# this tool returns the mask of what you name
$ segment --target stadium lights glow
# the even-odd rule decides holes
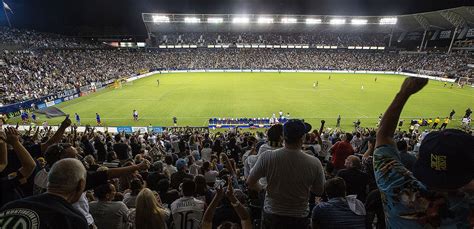
[[[233,18],[232,22],[234,23],[245,24],[249,23],[249,18],[247,17],[237,17]]]
[[[153,22],[158,23],[166,23],[170,22],[170,18],[167,16],[157,15],[153,15],[152,18]]]
[[[391,18],[381,18],[379,22],[379,24],[397,24],[397,18],[393,17]]]
[[[196,17],[185,17],[184,19],[184,23],[197,23],[201,22],[201,19]]]
[[[274,19],[273,18],[265,17],[260,17],[259,19],[258,17],[257,23],[262,24],[269,24],[273,23]]]
[[[311,18],[307,18],[305,21],[306,24],[321,24],[322,22],[322,20],[320,19]]]
[[[292,24],[297,23],[297,19],[295,18],[282,18],[281,21],[281,23],[288,24]]]
[[[352,25],[366,25],[368,22],[368,20],[366,19],[352,19],[351,22]]]
[[[335,25],[339,25],[344,24],[346,23],[346,19],[342,19],[334,18],[335,19],[331,19],[329,22],[330,24]]]
[[[200,18],[194,17],[185,17],[184,20],[185,23],[199,23],[201,22]]]
[[[208,17],[207,22],[210,23],[216,24],[223,23],[223,18],[213,17],[211,18],[209,18]]]

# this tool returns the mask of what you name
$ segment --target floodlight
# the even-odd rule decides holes
[[[259,19],[258,17],[257,23],[262,24],[269,24],[273,23],[274,19],[273,21],[273,18],[265,17],[260,17]]]
[[[391,17],[389,18],[381,18],[379,22],[379,24],[397,24],[397,18],[395,17]]]
[[[352,19],[351,22],[352,25],[366,25],[368,22],[368,20],[366,19]]]
[[[207,21],[208,23],[212,23],[216,24],[223,23],[223,18],[215,17],[210,17],[212,18],[208,18]]]
[[[329,22],[330,24],[335,25],[339,25],[344,24],[346,23],[346,19],[345,19],[334,18],[333,20],[332,18]]]
[[[185,17],[184,20],[185,23],[200,23],[201,19],[200,21],[200,18],[194,17]]]
[[[153,15],[152,18],[153,22],[158,23],[166,23],[170,22],[170,18],[167,16],[157,15]]]
[[[292,24],[297,23],[297,19],[295,18],[282,18],[281,21],[281,23],[288,24]]]
[[[247,17],[236,17],[234,18],[233,18],[232,22],[234,23],[238,23],[245,24],[249,23],[249,18]]]
[[[321,24],[322,22],[322,20],[320,19],[311,18],[307,18],[305,21],[306,24]]]

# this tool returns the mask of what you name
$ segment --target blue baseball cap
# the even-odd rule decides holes
[[[474,137],[460,130],[450,129],[429,133],[423,140],[419,149],[419,158],[416,162],[413,169],[413,175],[424,184],[431,188],[446,189],[457,189],[462,187],[472,181],[474,177]]]
[[[187,166],[187,161],[184,159],[178,159],[176,162],[176,167],[178,171],[182,169]]]
[[[306,123],[302,120],[296,119],[290,119],[284,124],[283,129],[283,134],[286,140],[287,139],[297,139],[301,138],[313,128],[310,124]]]

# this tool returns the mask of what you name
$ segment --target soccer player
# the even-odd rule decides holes
[[[336,127],[340,127],[341,116],[339,115],[338,115]]]
[[[158,78],[157,80],[157,84],[159,87],[160,83],[160,80]]]
[[[173,122],[174,126],[177,126],[177,118],[175,117],[173,117]]]
[[[447,82],[444,82],[444,87],[448,86],[447,85]]]
[[[79,125],[81,125],[81,121],[80,117],[76,112],[75,114],[75,118],[77,125],[81,126]]]
[[[447,116],[439,129],[442,130],[444,130],[447,126],[448,122],[449,124],[449,119]]]
[[[313,88],[316,88],[316,82],[313,82]]]
[[[449,118],[451,121],[455,113],[454,109],[453,108],[449,115]]]
[[[361,89],[362,90],[364,90],[364,86],[362,84]]]
[[[101,119],[99,114],[97,112],[96,114],[96,121],[98,126],[102,125],[101,124]]]
[[[376,76],[374,81],[377,82],[377,78]]]
[[[36,119],[37,117],[35,113],[33,112],[32,111],[31,118],[32,116],[32,120],[35,124],[37,120]]]
[[[452,89],[454,84],[452,83],[451,82],[450,88]]]
[[[133,117],[134,121],[138,121],[138,111],[137,110],[133,110]]]
[[[329,75],[328,79],[331,80],[331,75]]]
[[[435,129],[440,122],[440,120],[438,116],[434,121],[432,128],[433,129]]]
[[[319,81],[316,81],[316,87],[318,87],[319,83]]]

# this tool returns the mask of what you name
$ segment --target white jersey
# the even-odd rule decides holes
[[[138,111],[134,111],[133,114],[134,116],[138,116]]]
[[[171,205],[171,211],[173,219],[174,229],[196,229],[200,228],[204,210],[205,206],[205,202],[204,202],[193,197],[182,197],[174,201]]]

